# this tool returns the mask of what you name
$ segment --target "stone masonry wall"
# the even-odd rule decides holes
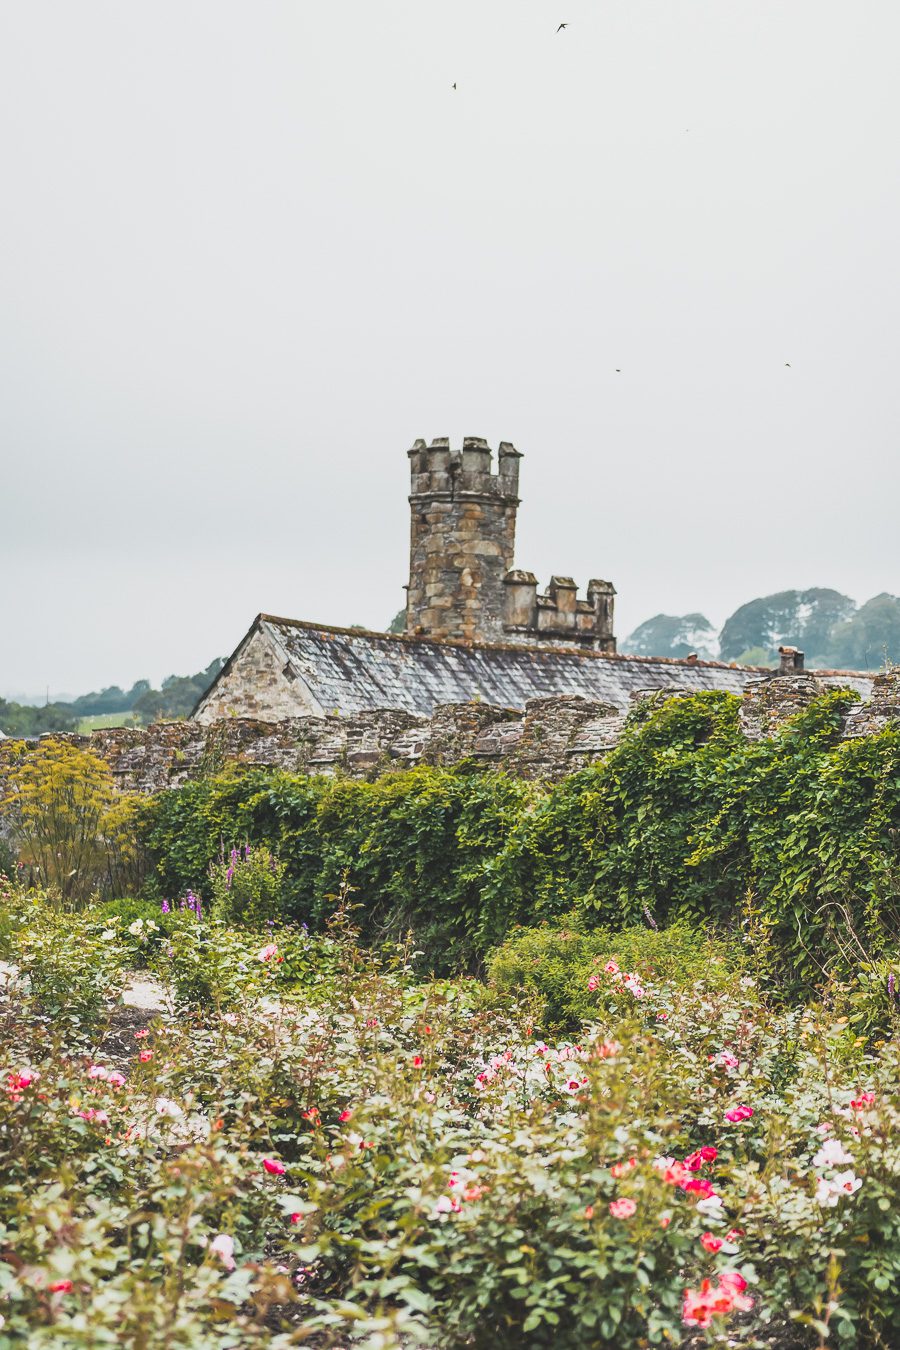
[[[201,701],[197,711],[202,711],[204,721],[228,718],[243,718],[258,719],[263,711],[282,717],[297,716],[299,706],[304,714],[315,715],[323,711],[311,698],[304,682],[279,655],[273,643],[257,628],[231,658],[229,678],[216,681]]]
[[[121,790],[150,793],[219,771],[229,764],[276,768],[307,774],[341,774],[367,780],[393,768],[466,763],[485,768],[501,768],[517,776],[556,780],[604,756],[618,742],[625,718],[614,706],[573,695],[531,700],[523,713],[476,702],[443,705],[429,718],[394,709],[361,712],[350,716],[295,717],[273,722],[231,716],[209,724],[182,722],[157,724],[146,729],[102,728],[87,736],[72,735],[56,737],[92,750],[108,763]],[[827,688],[813,676],[796,674],[753,682],[745,692],[740,721],[749,740],[772,735],[783,722]],[[900,671],[876,676],[871,700],[855,705],[846,713],[844,735],[850,739],[879,731],[900,717]],[[12,739],[0,742],[0,791],[8,766],[22,751]],[[661,702],[670,697],[691,697],[684,690],[639,691],[633,698]]]

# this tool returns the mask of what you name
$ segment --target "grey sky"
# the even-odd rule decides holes
[[[858,598],[897,589],[899,379],[897,0],[395,0],[128,0],[2,0],[0,7],[0,690],[74,690],[197,669],[234,646],[257,611],[381,628],[402,604],[407,558],[407,448],[416,436],[511,438],[524,453],[517,561],[546,581],[552,571],[614,580],[621,635],[654,612],[700,610],[719,622],[741,601],[787,586],[832,585]]]

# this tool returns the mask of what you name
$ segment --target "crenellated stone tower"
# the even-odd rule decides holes
[[[418,439],[409,452],[411,467],[411,529],[410,574],[407,603],[407,631],[436,637],[478,641],[503,639],[504,577],[513,564],[520,452],[505,441],[499,447],[499,472],[493,473],[492,452],[486,441],[478,437],[465,437],[462,451],[451,451],[448,438],[434,439],[430,446]]]
[[[576,583],[567,577],[554,576],[546,593],[539,595],[535,576],[513,568],[520,454],[510,442],[500,442],[497,473],[493,471],[493,454],[485,439],[466,436],[461,451],[450,449],[449,439],[417,440],[409,452],[411,468],[411,545],[406,617],[407,632],[442,639],[534,645],[562,643],[615,654],[613,619],[615,589],[609,581],[590,580],[586,599],[578,599]]]

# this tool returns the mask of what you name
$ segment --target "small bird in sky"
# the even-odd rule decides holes
[[[621,373],[621,369],[619,368],[615,368],[615,373]]]
[[[455,81],[452,85],[452,89],[455,91],[457,88],[457,84]]]
[[[786,362],[785,365],[788,368],[790,368],[790,363]]]
[[[568,22],[563,22],[558,26],[557,33],[568,27]]]

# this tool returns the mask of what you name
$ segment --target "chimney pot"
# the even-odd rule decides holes
[[[780,646],[779,650],[780,662],[779,673],[783,675],[796,673],[804,671],[804,652],[792,646]]]

